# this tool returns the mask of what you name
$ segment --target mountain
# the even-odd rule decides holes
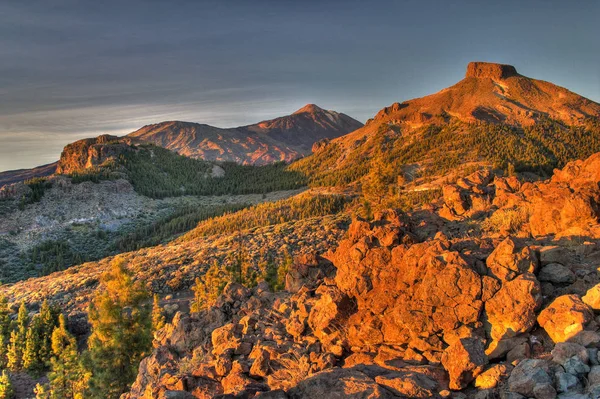
[[[403,181],[442,175],[459,167],[488,166],[507,169],[511,164],[517,171],[532,171],[539,174],[550,174],[554,168],[564,166],[568,161],[584,158],[600,150],[600,104],[551,83],[520,75],[513,66],[478,62],[468,64],[465,78],[455,85],[428,96],[394,104],[383,109],[362,128],[319,147],[314,155],[298,162],[292,167],[311,176],[316,185],[347,184],[361,179],[376,167],[394,169],[396,176],[390,176],[390,184],[400,172]]]
[[[336,138],[362,127],[362,123],[342,113],[323,109],[313,104],[309,104],[290,115],[246,126],[225,129],[197,123],[173,121],[145,126],[126,136],[173,150],[185,156],[213,161],[231,161],[239,163],[260,165],[280,161],[290,161],[309,154],[314,143],[324,139]]]

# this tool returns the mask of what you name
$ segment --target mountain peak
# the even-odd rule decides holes
[[[470,62],[467,67],[466,77],[485,78],[490,78],[495,80],[499,80],[518,75],[517,71],[515,67],[510,65],[493,63],[483,62]]]
[[[315,104],[308,104],[306,105],[295,112],[293,114],[309,113],[313,113],[321,111],[325,111],[324,110]]]

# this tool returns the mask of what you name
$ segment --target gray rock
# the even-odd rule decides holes
[[[556,387],[558,392],[568,392],[580,388],[580,384],[579,380],[575,375],[561,371],[555,372],[556,383]]]
[[[600,363],[598,360],[598,348],[587,348],[588,356],[589,360],[591,365],[599,365]]]
[[[589,386],[599,385],[600,387],[600,366],[596,365],[591,368],[591,369],[587,377]]]
[[[590,372],[590,367],[583,362],[578,356],[573,356],[563,363],[563,367],[564,367],[566,372],[570,374],[577,375],[585,374]]]
[[[550,282],[554,284],[569,284],[575,282],[577,278],[576,276],[569,268],[558,263],[550,263],[542,268],[537,278],[541,281],[545,281]]]
[[[536,385],[533,390],[534,396],[537,399],[552,399],[556,398],[557,394],[556,390],[555,389],[552,385]]]
[[[538,385],[553,385],[553,380],[550,373],[553,363],[547,360],[537,359],[525,359],[518,364],[512,372],[508,380],[508,385],[509,391],[514,392],[529,397],[534,396],[534,388]]]

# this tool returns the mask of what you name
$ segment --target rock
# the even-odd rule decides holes
[[[587,377],[588,383],[591,386],[596,385],[600,385],[600,366],[596,365],[591,367],[590,371]]]
[[[257,399],[288,399],[288,397],[284,390],[274,390],[272,391],[259,393],[259,394],[254,397]]]
[[[560,370],[555,373],[556,385],[558,392],[568,392],[572,390],[577,389],[580,385],[578,378],[574,375]]]
[[[305,399],[328,398],[334,399],[338,398],[359,399],[369,399],[373,398],[390,399],[397,397],[386,389],[382,387],[366,374],[354,369],[340,369],[337,368],[321,372],[301,381],[294,387],[287,392],[290,399]]]
[[[556,398],[557,394],[556,390],[555,389],[552,385],[548,385],[547,384],[543,385],[536,385],[533,390],[534,397],[537,399],[552,399]]]
[[[241,338],[242,326],[238,324],[230,323],[214,330],[211,337],[213,348],[213,354],[217,356],[225,352],[230,349],[235,350],[241,345]]]
[[[525,359],[518,364],[512,372],[508,380],[508,386],[509,390],[527,397],[534,397],[534,389],[537,386],[553,385],[552,371],[552,364],[550,361],[539,359]]]
[[[486,262],[489,274],[503,281],[514,279],[517,275],[525,273],[534,273],[537,267],[538,261],[537,255],[533,249],[529,247],[519,248],[516,242],[513,238],[509,237],[500,243],[487,259]]]
[[[560,264],[556,263],[550,263],[541,269],[538,275],[538,279],[541,281],[547,281],[556,284],[569,284],[575,282],[577,278],[575,274],[568,268]]]
[[[531,354],[531,350],[528,342],[523,342],[525,343],[520,344],[509,351],[506,356],[506,360],[508,363],[512,363],[515,361],[524,359],[529,358]]]
[[[570,342],[561,342],[557,343],[551,353],[552,355],[552,360],[557,363],[562,365],[569,359],[574,356],[576,356],[580,358],[583,363],[588,363],[589,359],[588,353],[585,347],[579,344]]]
[[[600,310],[600,284],[598,284],[588,290],[586,294],[582,297],[582,301],[589,306],[594,310]]]
[[[565,265],[569,264],[571,259],[571,255],[568,249],[564,247],[560,246],[547,246],[539,248],[540,260],[541,265],[544,266],[554,263]]]
[[[510,65],[492,63],[482,62],[470,62],[467,67],[466,78],[487,78],[495,80],[502,80],[514,76],[518,76],[518,74],[515,67]]]
[[[585,330],[580,332],[569,340],[570,342],[574,342],[579,344],[585,347],[589,347],[596,346],[600,343],[600,334],[594,331]]]
[[[176,391],[168,390],[170,391],[165,391],[162,395],[161,399],[195,399],[196,397],[190,393],[185,391]]]
[[[438,383],[425,375],[410,371],[400,371],[392,373],[386,374],[375,377],[375,381],[380,385],[400,397],[419,398],[431,398],[437,396]]]
[[[566,372],[573,375],[580,375],[588,373],[590,370],[589,366],[583,362],[581,358],[577,356],[573,356],[565,361],[563,364],[565,371]]]
[[[595,154],[587,159],[570,162],[561,170],[556,170],[551,180],[547,182],[539,183],[527,194],[527,199],[531,204],[530,231],[535,236],[543,236],[555,234],[566,236],[594,236],[593,231],[589,228],[598,224],[598,205],[600,201],[600,190],[598,186],[600,179],[597,172],[600,168],[600,154]]]
[[[489,389],[497,387],[500,384],[508,377],[513,368],[510,364],[494,364],[487,368],[486,370],[476,377],[474,385],[478,388],[483,389]]]
[[[269,374],[270,359],[270,355],[268,351],[264,350],[260,350],[253,363],[250,369],[250,375],[254,377],[265,377]]]
[[[463,389],[481,373],[488,362],[488,359],[485,353],[483,342],[477,338],[463,338],[448,347],[444,353],[442,359],[442,364],[449,374],[450,381],[449,385],[450,389],[457,390]]]
[[[537,320],[540,326],[544,328],[554,342],[565,342],[576,335],[584,329],[584,325],[588,323],[593,317],[593,313],[590,307],[584,303],[577,295],[565,295],[557,298],[546,308],[540,313]]]
[[[529,331],[535,324],[536,320],[536,311],[539,307],[541,303],[541,289],[539,283],[533,274],[528,273],[521,275],[510,281],[504,282],[501,289],[489,300],[485,304],[485,311],[487,315],[488,321],[491,325],[490,336],[496,341],[513,337],[518,334]]]

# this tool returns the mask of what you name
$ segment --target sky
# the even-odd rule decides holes
[[[74,140],[106,133],[124,135],[147,124],[170,120],[184,120],[224,127],[244,125],[292,113],[308,102],[345,113],[363,122],[391,103],[431,94],[462,79],[469,60],[513,64],[521,74],[553,82],[600,103],[600,1],[502,1],[322,0],[231,0],[171,1],[3,0],[0,4],[0,171],[32,167],[57,160],[63,147]]]

